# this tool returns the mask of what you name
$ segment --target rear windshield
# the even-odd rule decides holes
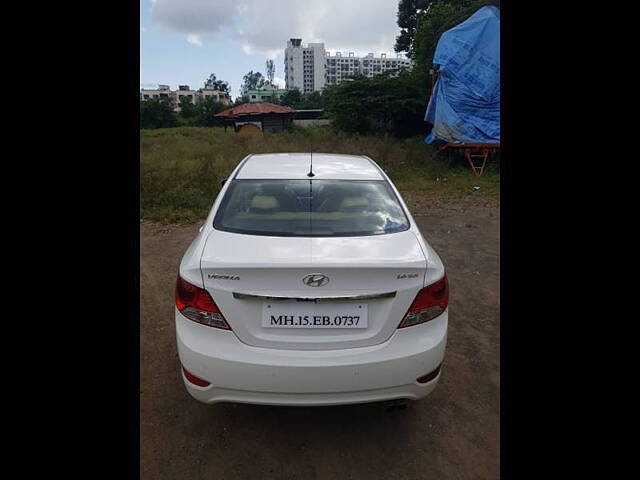
[[[305,180],[234,180],[227,191],[214,220],[214,228],[219,230],[256,235],[283,236],[356,236],[386,234],[407,230],[409,225],[407,218],[388,182],[383,181]]]

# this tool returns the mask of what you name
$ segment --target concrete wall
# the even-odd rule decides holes
[[[294,119],[293,121],[295,125],[298,125],[304,127],[327,125],[331,124],[331,120],[327,119]]]

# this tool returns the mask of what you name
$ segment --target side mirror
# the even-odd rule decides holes
[[[220,183],[221,186],[225,186],[224,185],[227,179],[225,178],[226,179],[222,179]]]

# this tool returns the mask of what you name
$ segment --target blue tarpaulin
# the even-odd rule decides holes
[[[425,115],[425,121],[433,124],[432,130],[425,139],[426,143],[431,143],[436,139],[454,143],[466,142],[489,143],[500,141],[500,13],[496,7],[484,6],[465,21],[443,33],[438,41],[433,62],[439,73]]]

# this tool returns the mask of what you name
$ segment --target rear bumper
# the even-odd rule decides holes
[[[196,399],[206,403],[229,402],[294,406],[333,405],[370,402],[397,399],[419,399],[431,393],[441,376],[425,384],[417,383],[417,378],[433,371],[441,364],[444,357],[447,334],[448,312],[425,324],[398,330],[385,342],[372,346],[346,349],[317,351],[285,350],[249,346],[241,342],[233,332],[220,330],[200,325],[185,318],[176,309],[176,327],[178,350],[181,363],[189,372],[211,383],[209,387],[198,387],[183,379],[188,392]]]

